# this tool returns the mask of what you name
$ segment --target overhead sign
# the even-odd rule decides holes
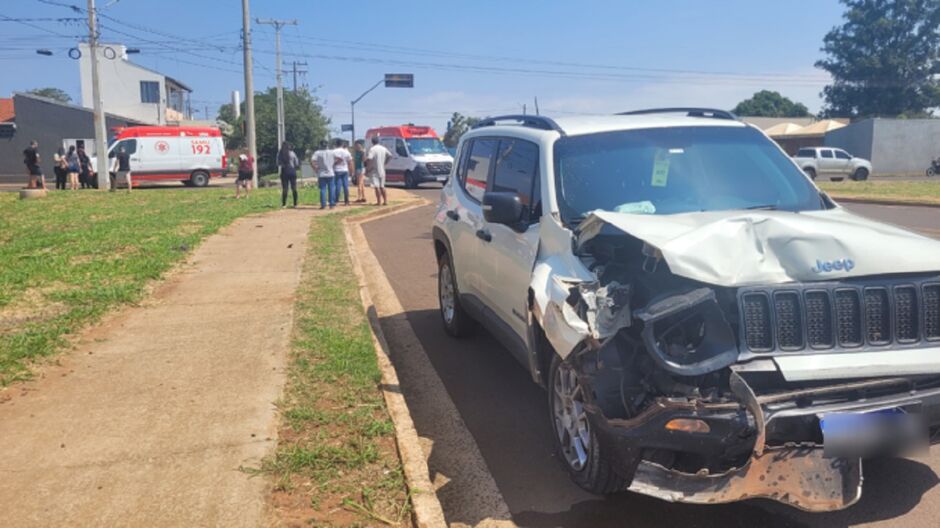
[[[341,131],[344,132],[349,132],[353,131],[353,125],[351,124],[341,124]]]
[[[413,88],[414,84],[414,74],[385,74],[385,87],[390,88],[390,87]]]

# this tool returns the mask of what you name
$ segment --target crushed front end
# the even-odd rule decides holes
[[[586,337],[565,356],[579,377],[589,422],[601,445],[613,452],[617,470],[629,483],[630,490],[674,502],[721,503],[763,497],[809,511],[828,511],[846,508],[861,498],[862,458],[893,455],[927,447],[940,431],[940,275],[927,273],[877,276],[829,281],[794,281],[761,286],[717,286],[672,273],[657,248],[633,236],[595,234],[578,248],[578,255],[597,281],[571,283],[563,312],[572,324],[576,316]]]

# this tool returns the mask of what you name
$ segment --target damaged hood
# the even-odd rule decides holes
[[[842,208],[797,213],[778,211],[724,211],[658,215],[633,214],[595,211],[578,228],[578,246],[597,236],[605,225],[610,225],[658,249],[673,274],[719,286],[734,286],[843,279],[867,275],[940,271],[940,242],[912,232],[855,215]]]

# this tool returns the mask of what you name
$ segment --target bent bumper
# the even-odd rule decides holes
[[[899,408],[917,412],[931,432],[940,429],[940,386],[917,390],[907,378],[869,380],[758,396],[738,373],[731,373],[731,388],[739,402],[706,404],[689,401],[661,400],[630,420],[608,419],[595,409],[589,415],[600,442],[623,463],[616,469],[632,480],[629,490],[669,501],[705,504],[731,502],[753,498],[768,498],[808,511],[831,511],[845,508],[860,500],[862,476],[860,459],[824,458],[819,418],[833,412],[861,412]],[[663,450],[696,456],[708,466],[732,469],[710,472],[704,469],[694,474],[664,467],[641,456],[650,450]],[[708,426],[708,433],[668,430],[665,425],[675,419],[699,420]]]

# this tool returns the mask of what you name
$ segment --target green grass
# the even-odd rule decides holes
[[[928,204],[940,204],[940,178],[933,180],[907,181],[877,181],[855,182],[851,181],[835,182],[818,182],[819,187],[836,199],[843,198],[849,198],[898,202]]]
[[[314,524],[335,522],[330,512],[340,508],[371,525],[373,521],[396,525],[407,523],[410,503],[394,440],[394,428],[386,410],[379,385],[381,380],[370,329],[363,310],[343,231],[342,219],[358,211],[317,217],[312,222],[304,275],[297,293],[292,351],[285,394],[279,404],[283,420],[277,451],[253,471],[272,475],[277,483],[275,492],[293,497],[286,502],[307,505]]]
[[[231,189],[181,189],[140,189],[130,194],[89,191],[71,192],[51,192],[47,198],[39,200],[19,200],[16,193],[0,193],[0,385],[30,377],[30,363],[38,358],[51,356],[69,345],[68,337],[94,322],[111,309],[140,299],[148,282],[158,278],[190,252],[204,238],[243,215],[268,211],[279,205],[279,191],[271,188],[254,191],[250,199],[233,200]],[[302,203],[313,203],[318,200],[317,190],[302,190]]]

